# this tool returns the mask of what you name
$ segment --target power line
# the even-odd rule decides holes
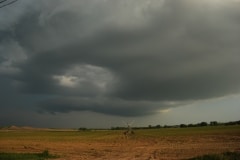
[[[1,1],[0,2],[1,3],[2,3],[8,0],[3,0]]]
[[[19,0],[14,0],[10,2],[5,3],[7,4],[0,5],[0,8],[2,8],[6,6],[10,5],[18,1]],[[5,2],[9,0],[2,0],[1,2],[0,0],[0,4]]]

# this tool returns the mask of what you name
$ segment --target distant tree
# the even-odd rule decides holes
[[[188,124],[188,127],[196,127],[196,124]]]
[[[237,123],[235,124],[240,125],[240,120],[235,122]]]
[[[180,124],[180,128],[186,128],[188,126],[185,124]]]
[[[240,121],[233,121],[229,122],[223,124],[225,125],[239,125],[240,123]]]
[[[161,125],[156,125],[155,128],[161,128]]]
[[[86,131],[88,129],[84,127],[81,127],[77,130],[82,131]]]
[[[200,125],[198,126],[207,126],[209,124],[206,122],[202,122],[198,124]]]
[[[171,128],[171,126],[165,125],[164,124],[164,128]]]
[[[121,130],[125,129],[125,127],[121,127],[117,126],[118,127],[111,127],[111,130]]]
[[[210,126],[217,126],[218,124],[218,122],[216,121],[211,121],[210,124]]]

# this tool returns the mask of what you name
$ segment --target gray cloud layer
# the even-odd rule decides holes
[[[73,0],[65,1],[47,1],[35,2],[24,0],[13,6],[0,10],[0,67],[1,103],[1,107],[19,107],[24,106],[36,108],[40,111],[57,112],[64,112],[88,110],[108,114],[128,116],[134,116],[154,113],[162,109],[177,106],[198,100],[213,98],[239,93],[240,89],[240,75],[238,71],[240,67],[240,26],[240,2],[232,0],[227,1],[167,0],[129,0],[114,1],[110,0],[77,1]],[[7,101],[11,95],[15,102]],[[9,18],[3,18],[9,14]]]

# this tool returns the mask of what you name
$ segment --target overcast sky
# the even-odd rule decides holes
[[[196,123],[200,121],[224,121],[239,120],[240,102],[240,0],[66,0],[43,0],[39,1],[25,0],[20,0],[10,5],[0,8],[0,126],[13,125],[49,127],[108,127],[122,125],[122,121],[128,121],[135,120],[135,125]]]

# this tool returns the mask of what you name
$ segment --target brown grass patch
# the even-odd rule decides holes
[[[240,126],[229,126],[231,127],[222,126],[220,127],[205,127],[190,129],[191,128],[183,129],[179,128],[175,129],[135,130],[136,134],[126,138],[122,135],[122,131],[83,131],[85,132],[77,131],[52,131],[28,130],[0,131],[0,152],[37,153],[47,149],[49,152],[60,156],[59,160],[62,159],[75,159],[80,160],[95,159],[99,160],[106,159],[124,160],[126,159],[133,160],[131,159],[140,160],[151,160],[155,159],[160,160],[167,160],[186,159],[202,155],[222,153],[230,151],[240,151]]]

